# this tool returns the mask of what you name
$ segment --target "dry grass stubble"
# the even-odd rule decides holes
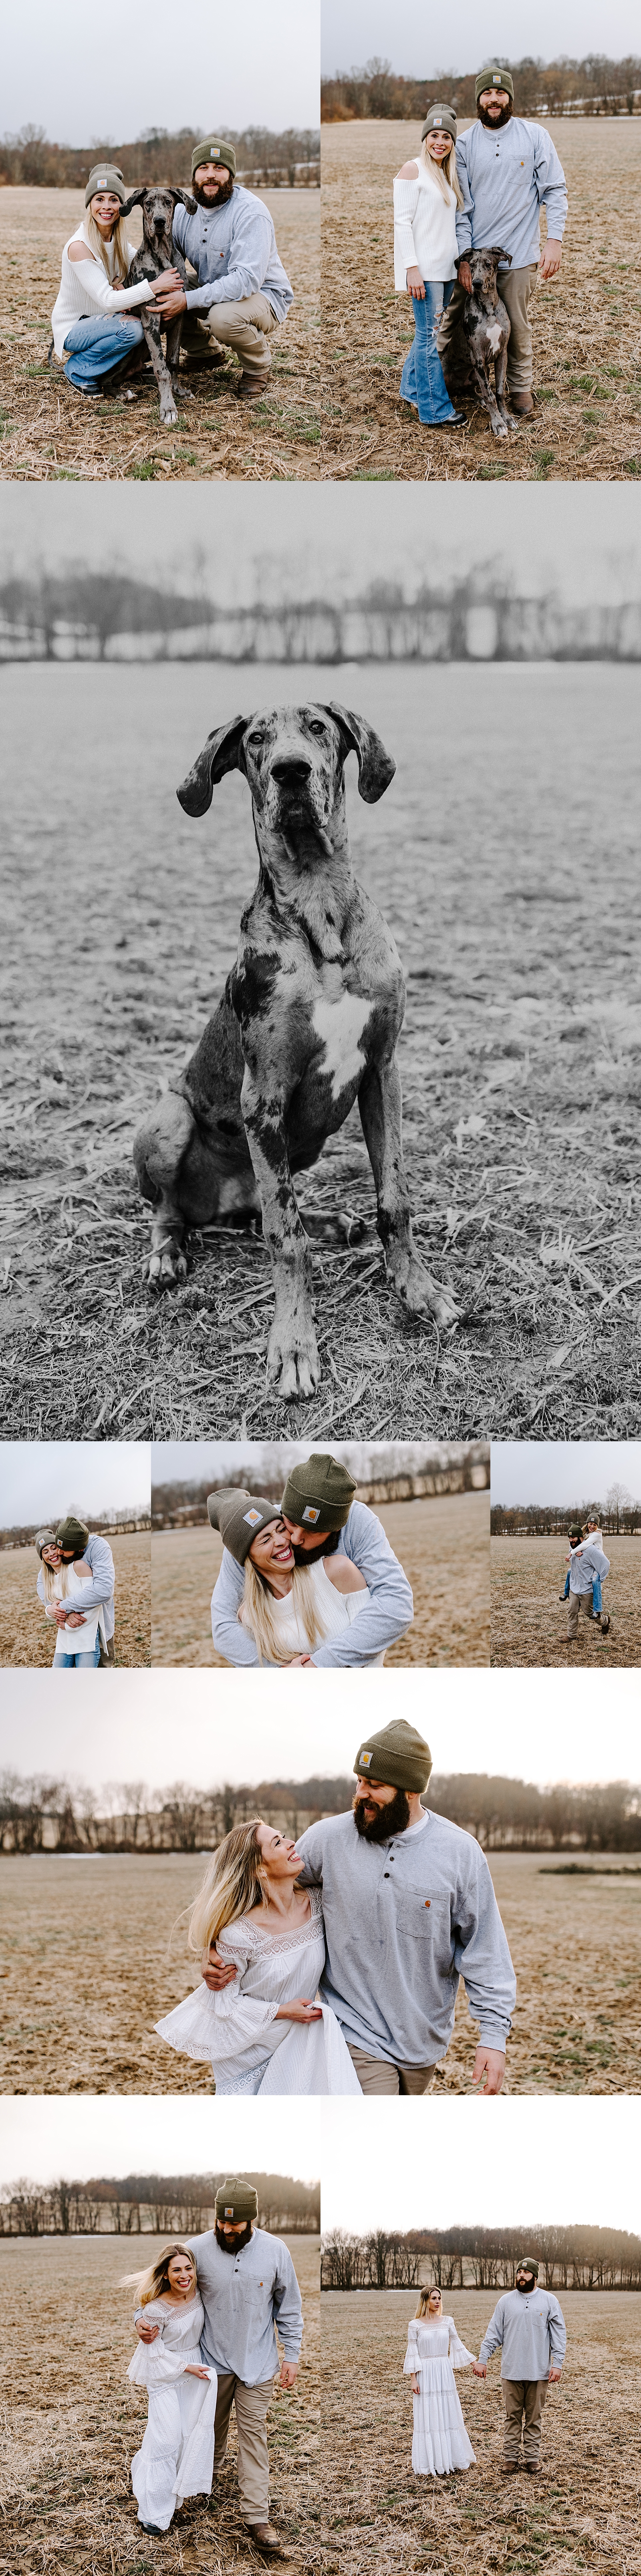
[[[144,2265],[154,2249],[151,2238],[13,2240],[0,2247],[3,2319],[5,2328],[3,2517],[0,2529],[0,2570],[4,2576],[49,2576],[72,2565],[86,2576],[140,2576],[153,2569],[164,2575],[246,2576],[264,2563],[248,2536],[238,2508],[234,2417],[226,2469],[211,2498],[186,2501],[163,2540],[150,2541],[140,2528],[129,2479],[130,2458],[141,2443],[146,2421],[146,2393],[127,2382],[126,2367],[136,2343],[131,2321],[133,2293],[117,2286],[124,2274]],[[276,2391],[268,2419],[272,2517],[292,2546],[280,2564],[304,2569],[318,2564],[308,2545],[315,2523],[314,2491],[318,2434],[318,2238],[294,2237],[288,2240],[304,2300],[305,2328],[300,2374],[292,2392]]]
[[[473,1493],[376,1506],[376,1513],[413,1589],[414,1625],[386,1651],[386,1667],[488,1664],[489,1494]],[[214,1647],[211,1631],[211,1596],[222,1559],[222,1540],[208,1525],[184,1530],[166,1530],[152,1535],[152,1659],[155,1665],[209,1665],[230,1668]]]
[[[193,399],[181,405],[175,431],[161,425],[155,379],[145,374],[135,403],[112,397],[88,399],[68,384],[59,361],[45,362],[51,334],[50,316],[59,287],[61,251],[84,212],[84,198],[79,192],[6,187],[0,190],[0,231],[6,314],[0,340],[0,478],[47,481],[70,480],[282,479],[307,481],[316,477],[320,424],[318,410],[318,331],[319,190],[265,191],[265,201],[274,218],[279,251],[295,292],[289,320],[272,340],[272,368],[266,396],[256,406],[239,405],[234,396],[240,369],[231,356],[226,370],[181,369]],[[136,208],[129,221],[130,238],[139,241],[143,218]]]
[[[588,2568],[601,2576],[637,2576],[641,2566],[637,2385],[641,2343],[641,2295],[562,2293],[561,2303],[568,2328],[568,2353],[561,2383],[549,2391],[543,2419],[542,2475],[535,2484],[522,2475],[503,2483],[500,2472],[504,2416],[497,2358],[489,2366],[487,2382],[475,2381],[469,2369],[457,2374],[458,2391],[477,2466],[443,2480],[415,2479],[411,2469],[412,2403],[402,2372],[407,2324],[416,2306],[413,2293],[322,2294],[323,2383],[321,2460],[324,2477],[323,2570],[354,2576],[371,2565],[391,2576],[402,2570],[439,2571],[439,2576],[475,2576],[478,2570],[502,2569],[507,2576],[573,2576]],[[468,2348],[477,2353],[495,2302],[494,2293],[447,2292],[443,2300]]]
[[[46,1619],[35,1589],[39,1565],[34,1548],[3,1550],[0,1557],[2,1601],[0,1609],[0,1665],[52,1667],[56,1631]],[[150,1536],[143,1531],[110,1538],[116,1577],[115,1606],[115,1666],[141,1666],[150,1662],[151,1633],[150,1616]],[[70,1632],[80,1640],[82,1631]],[[80,1645],[70,1650],[82,1651]]]
[[[330,479],[617,479],[641,472],[641,363],[639,267],[641,236],[641,118],[629,121],[545,119],[565,168],[570,205],[561,273],[556,282],[535,288],[533,303],[534,383],[538,403],[534,418],[503,442],[494,440],[486,413],[470,405],[465,429],[425,428],[398,393],[401,369],[414,332],[408,300],[394,291],[392,252],[392,182],[397,169],[419,149],[419,126],[392,122],[351,122],[322,128],[323,323],[327,403],[323,473]]]
[[[496,1535],[491,1541],[491,1665],[535,1667],[582,1666],[605,1670],[641,1666],[641,1541],[633,1538],[609,1538],[604,1542],[611,1569],[602,1589],[603,1610],[609,1613],[613,1623],[607,1635],[602,1635],[599,1624],[590,1624],[580,1610],[576,1642],[566,1643],[567,1603],[560,1599],[565,1584],[567,1547],[563,1539],[542,1537],[524,1541]]]

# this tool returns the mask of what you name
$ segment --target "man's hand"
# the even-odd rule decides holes
[[[287,1669],[311,1667],[311,1654],[305,1654],[292,1657]]]
[[[185,292],[179,280],[178,288],[171,288],[165,291],[164,281],[160,281],[162,292],[157,289],[154,295],[154,308],[164,322],[168,322],[187,309]]]
[[[562,252],[562,243],[548,238],[539,263],[539,276],[542,281],[546,281],[557,275],[561,266]]]
[[[281,2364],[279,2383],[283,2389],[289,2389],[293,2387],[297,2374],[298,2364],[290,2363],[283,2360]]]
[[[66,1625],[68,1616],[70,1616],[63,1604],[57,1604],[52,1612],[48,1611],[47,1615],[52,1615],[57,1625],[63,1627]]]
[[[466,294],[472,294],[472,281],[471,270],[467,259],[464,258],[459,261],[458,268],[458,280],[463,289]]]
[[[78,1612],[70,1611],[67,1616],[66,1625],[70,1628],[75,1628],[87,1623],[85,1615]]]
[[[473,2365],[473,2375],[485,2380],[487,2375],[487,2365],[474,2360]]]
[[[479,2044],[477,2048],[472,2077],[472,2084],[481,2093],[488,2095],[496,2095],[501,2091],[505,2072],[505,2054]]]
[[[411,266],[406,273],[407,291],[410,297],[425,300],[425,285],[420,272],[417,266]]]
[[[151,2343],[156,2337],[160,2330],[158,2326],[145,2323],[144,2318],[136,2319],[136,2331],[139,2339],[144,2343]]]
[[[239,1974],[233,1962],[225,1964],[217,1952],[215,1944],[211,1943],[208,1954],[203,1954],[203,1963],[201,1967],[201,1975],[209,1991],[216,1992],[221,1990]]]
[[[307,2024],[322,2017],[322,2008],[316,2005],[312,1999],[297,1998],[278,2007],[274,2019],[283,2018]]]
[[[549,2371],[549,2383],[561,2381],[561,2368],[557,2366],[552,2366]]]

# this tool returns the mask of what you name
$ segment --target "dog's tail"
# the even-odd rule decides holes
[[[52,356],[54,349],[54,341],[52,336],[48,349],[46,359],[46,363],[50,368],[52,364]]]

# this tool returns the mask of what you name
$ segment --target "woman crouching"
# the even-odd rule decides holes
[[[90,398],[110,390],[127,369],[132,373],[147,362],[143,353],[146,347],[142,325],[133,308],[150,305],[157,294],[182,288],[182,279],[174,268],[127,288],[126,280],[136,246],[127,237],[122,212],[129,194],[121,173],[114,165],[103,164],[91,170],[85,194],[85,218],[63,249],[61,285],[52,316],[53,346],[70,384]]]
[[[158,2537],[168,2530],[176,2507],[187,2496],[212,2493],[217,2373],[202,2364],[199,2346],[205,2319],[193,2254],[186,2245],[176,2242],[167,2246],[145,2274],[129,2276],[123,2285],[136,2286],[136,2311],[145,2310],[145,2322],[158,2328],[154,2342],[139,2345],[128,2367],[127,2378],[148,2389],[148,2422],[141,2448],[131,2460],[131,2479],[142,2529]]]

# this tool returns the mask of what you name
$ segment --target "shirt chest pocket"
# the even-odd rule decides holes
[[[408,1939],[429,1943],[432,1949],[439,1948],[446,1937],[449,1944],[450,1922],[449,1900],[442,1895],[430,1896],[421,1888],[407,1887],[402,1897],[397,1917],[399,1934],[403,1940]]]

